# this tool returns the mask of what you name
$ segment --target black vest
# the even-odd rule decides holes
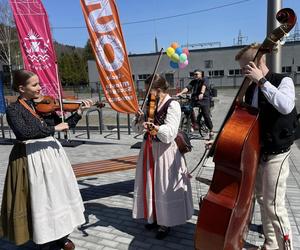
[[[298,137],[296,131],[299,127],[299,124],[297,120],[297,115],[296,106],[290,113],[286,115],[282,114],[275,109],[268,101],[260,89],[259,88],[258,97],[259,117],[262,148],[263,152],[271,153],[272,152],[279,152],[288,148],[292,145],[294,140]],[[269,72],[266,76],[266,78],[270,83],[276,87],[280,86],[281,80],[286,76],[282,74],[271,73]],[[256,85],[254,82],[248,89],[246,93],[245,99],[247,103],[251,105],[254,92]]]

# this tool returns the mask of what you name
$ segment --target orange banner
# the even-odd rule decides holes
[[[80,0],[86,23],[89,32],[91,43],[95,56],[101,84],[108,102],[114,110],[124,113],[135,113],[138,109],[138,103],[133,82],[131,70],[128,58],[119,18],[116,5],[114,0]]]

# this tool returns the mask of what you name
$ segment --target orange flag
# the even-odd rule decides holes
[[[116,5],[114,0],[80,0],[87,27],[90,37],[92,47],[95,55],[97,67],[99,72],[101,84],[108,102],[115,111],[126,113],[135,113],[138,109],[138,103],[133,82],[131,70],[128,58],[119,18]]]

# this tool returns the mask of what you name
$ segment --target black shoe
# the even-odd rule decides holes
[[[170,227],[162,226],[160,226],[156,235],[156,239],[162,240],[163,239],[168,235],[170,231]]]
[[[71,240],[66,237],[68,236],[64,237],[56,241],[57,245],[61,248],[59,249],[69,250],[73,250],[75,249],[75,245],[74,244]]]
[[[40,244],[38,249],[41,250],[61,250],[61,248],[56,244],[57,243],[53,241],[53,242],[46,243],[42,245],[41,246]]]
[[[157,222],[153,222],[155,223],[149,223],[145,224],[145,228],[148,230],[152,230],[157,228],[158,226]]]

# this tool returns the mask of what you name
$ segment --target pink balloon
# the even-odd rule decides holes
[[[179,63],[179,68],[182,69],[186,67],[187,66],[183,63]]]
[[[183,49],[183,53],[184,53],[188,56],[189,55],[189,51],[188,48],[183,48],[182,51]]]
[[[188,63],[188,59],[186,59],[183,64],[185,64],[185,66],[187,66],[189,62]]]

